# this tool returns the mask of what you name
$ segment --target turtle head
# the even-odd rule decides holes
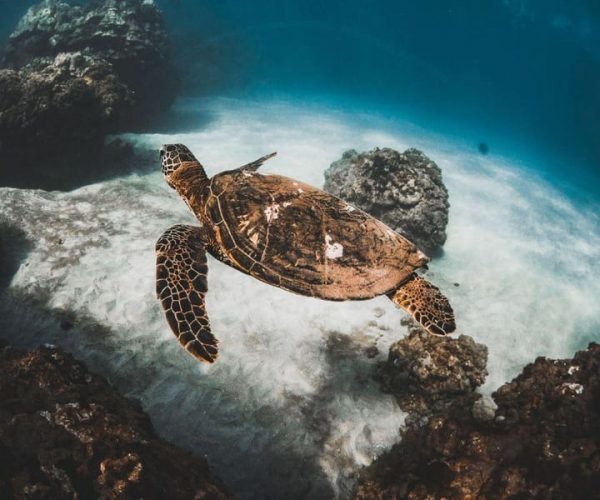
[[[192,170],[195,175],[194,177],[206,177],[203,167],[187,147],[182,144],[168,144],[162,146],[160,149],[160,156],[161,168],[167,182],[171,187],[175,187],[171,181],[171,176],[181,167],[185,165],[187,170]]]

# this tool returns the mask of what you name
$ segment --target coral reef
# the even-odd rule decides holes
[[[90,373],[85,366],[58,348],[44,346],[28,353],[0,343],[0,495],[4,498],[208,498],[223,499],[231,497],[221,484],[211,473],[204,459],[196,457],[158,438],[148,418],[136,404],[120,395],[101,377]]]
[[[432,254],[445,243],[449,204],[447,190],[443,183],[440,168],[423,153],[416,149],[409,149],[402,153],[389,148],[377,148],[371,151],[359,153],[354,150],[346,151],[340,159],[332,163],[325,175],[324,189],[374,216],[405,236],[427,253]]]
[[[473,405],[465,404],[464,399],[459,399],[441,412],[435,412],[419,426],[408,426],[403,433],[402,441],[363,472],[354,495],[356,499],[425,498],[461,499],[466,498],[596,498],[600,489],[600,345],[592,343],[587,350],[578,352],[573,359],[555,360],[540,358],[526,367],[518,377],[498,389],[491,398],[482,398]]]
[[[3,184],[43,187],[60,187],[60,180],[68,175],[75,176],[89,168],[99,153],[108,134],[140,127],[169,107],[175,97],[178,80],[169,61],[167,35],[159,12],[152,2],[137,0],[112,0],[96,1],[80,6],[54,0],[47,0],[30,8],[8,40],[0,73],[0,156],[3,160],[0,175]],[[11,167],[16,164],[21,166],[17,175]]]

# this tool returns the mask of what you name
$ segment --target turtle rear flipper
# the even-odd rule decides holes
[[[278,153],[273,152],[258,159],[254,161],[244,165],[238,168],[237,170],[250,172],[254,172],[268,160],[274,157]]]
[[[388,294],[388,297],[397,305],[410,313],[417,322],[430,333],[439,336],[444,336],[453,332],[456,328],[453,310],[445,296],[441,293],[439,289],[414,272],[407,281],[403,283],[400,287]]]
[[[205,307],[205,294],[207,290],[207,274],[206,241],[203,228],[185,225],[175,225],[167,230],[159,239],[156,244],[157,265],[156,272],[156,285],[157,295],[165,311],[167,320],[173,332],[185,349],[201,361],[211,363],[215,361],[218,355],[218,340],[212,335]]]

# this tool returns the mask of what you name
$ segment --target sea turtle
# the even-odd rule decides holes
[[[161,167],[169,186],[176,189],[200,222],[200,226],[176,225],[168,229],[157,241],[157,295],[165,311],[167,321],[183,347],[201,361],[213,363],[218,355],[218,342],[211,332],[205,306],[207,287],[207,251],[216,259],[263,282],[303,295],[329,300],[362,300],[385,294],[396,304],[410,313],[429,333],[445,336],[455,330],[453,311],[447,300],[438,289],[413,271],[428,263],[428,258],[411,242],[372,216],[325,192],[295,180],[277,175],[262,175],[256,171],[273,153],[236,169],[225,171],[208,178],[202,166],[186,146],[179,144],[164,145],[160,151]]]

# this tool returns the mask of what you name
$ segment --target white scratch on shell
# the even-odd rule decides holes
[[[268,223],[271,223],[272,221],[277,219],[279,215],[279,204],[275,203],[271,205],[270,205],[265,208],[264,213]]]
[[[339,243],[332,243],[332,237],[328,234],[326,234],[325,239],[326,249],[325,254],[327,258],[332,259],[336,259],[343,256],[343,246]]]

